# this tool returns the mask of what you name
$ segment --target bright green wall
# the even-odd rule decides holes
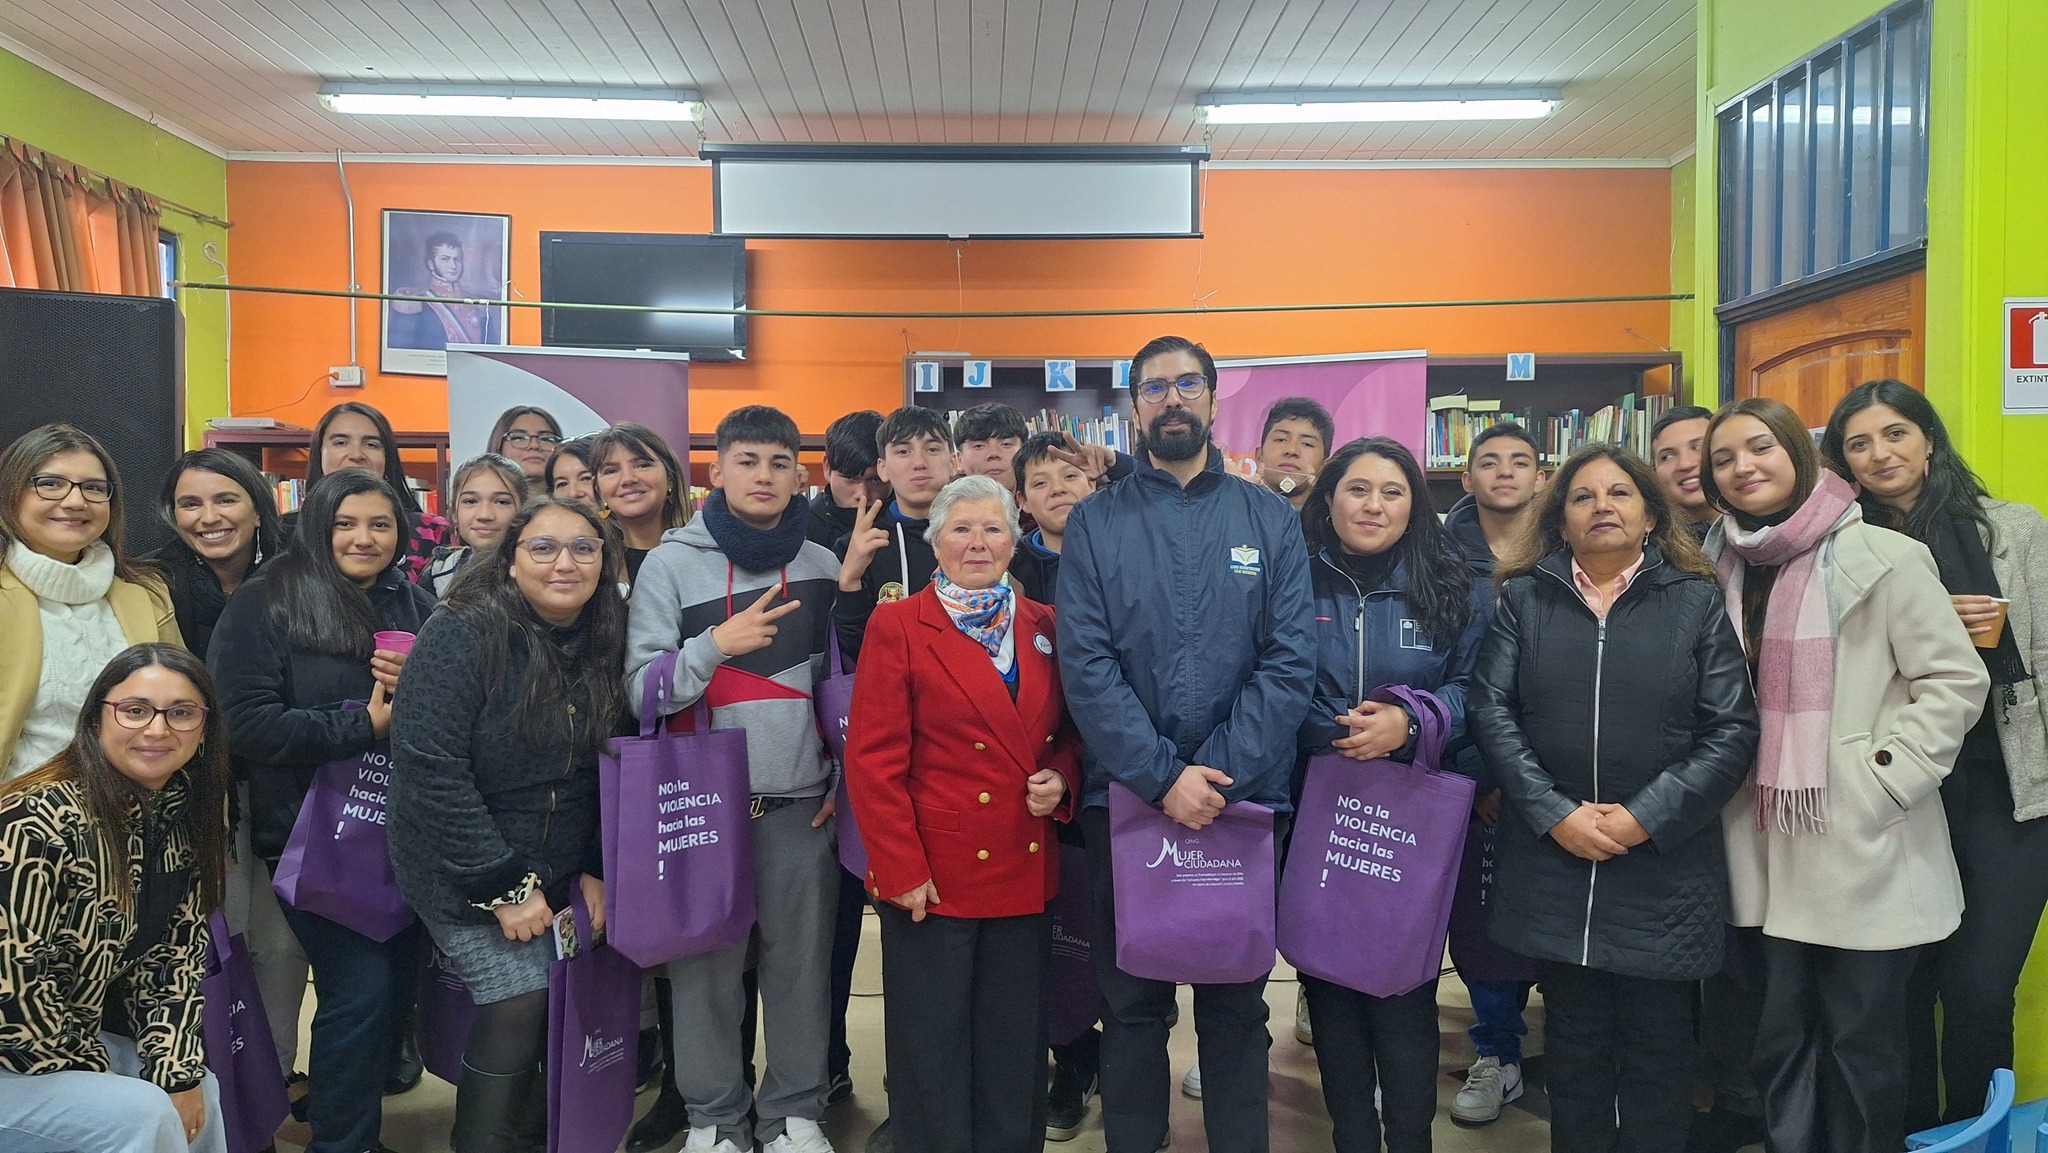
[[[0,49],[0,133],[48,151],[91,170],[216,217],[227,218],[224,159],[154,126],[12,54]],[[206,419],[228,413],[228,305],[224,292],[184,293],[187,434],[194,445]],[[223,265],[227,258],[227,230],[166,209],[161,228],[179,237],[181,279],[221,279],[222,269],[204,260],[201,249],[212,244]]]
[[[1933,93],[1961,111],[1951,119],[1935,114],[1931,185],[1927,355],[1928,391],[1953,426],[1967,456],[1997,495],[2048,509],[2048,470],[2040,459],[2038,439],[2048,432],[2048,416],[2002,417],[2002,362],[2001,303],[2006,296],[2048,296],[2048,98],[2048,4],[2038,0],[1969,0],[1968,5],[1936,2],[1936,84],[1947,71],[1953,82]],[[2037,950],[2041,992],[2032,1015],[2044,1090],[2048,1090],[2048,949]]]
[[[1673,166],[1671,173],[1671,292],[1694,291],[1696,276],[1696,212],[1698,201],[1696,182],[1697,157],[1689,157]],[[1683,355],[1689,402],[1714,406],[1715,388],[1710,375],[1702,372],[1696,320],[1701,307],[1698,301],[1673,301],[1670,306],[1669,330],[1672,347]]]
[[[2040,65],[2048,49],[2048,4],[2038,0],[1970,0],[1968,6],[1936,0],[1937,82],[1945,59],[1960,82],[1933,95],[1954,102],[1961,115],[1931,121],[1936,132],[1931,189],[1928,312],[1928,391],[1955,428],[1959,444],[1995,494],[2048,509],[2048,468],[2042,461],[2038,439],[2048,432],[2048,416],[2001,417],[2002,363],[2001,305],[2003,296],[2048,296],[2048,121],[2048,73]],[[2038,934],[2016,1012],[2018,1067],[2022,1100],[2048,1095],[2048,932]]]
[[[1927,389],[1971,462],[1997,495],[2048,508],[2048,470],[2039,460],[2038,440],[2048,431],[2048,417],[2002,417],[2000,304],[2003,296],[2048,295],[2048,117],[2048,72],[2039,65],[2048,48],[2048,4],[2038,0],[1933,0],[1933,54],[1931,74],[1927,354]],[[1711,307],[1717,296],[1714,109],[1888,6],[1884,0],[1700,0],[1698,146],[1691,183],[1696,191],[1692,285],[1699,298],[1686,339],[1688,358],[1702,382],[1718,382],[1718,331]],[[2022,985],[2016,1019],[2021,1099],[2048,1096],[2048,933],[2040,935]]]

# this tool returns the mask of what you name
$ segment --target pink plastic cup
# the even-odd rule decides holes
[[[416,637],[413,632],[395,631],[379,631],[374,634],[374,649],[393,652],[401,654],[410,654]]]

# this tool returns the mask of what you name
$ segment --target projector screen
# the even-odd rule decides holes
[[[1191,237],[1199,234],[1199,167],[1207,148],[1175,146],[1153,153],[1080,149],[890,149],[878,155],[833,155],[814,150],[766,153],[762,146],[705,146],[704,154],[713,160],[717,233],[751,237],[988,238],[1121,237]]]

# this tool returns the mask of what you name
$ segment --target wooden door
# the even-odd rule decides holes
[[[1918,269],[1901,276],[1865,285],[1740,324],[1735,331],[1735,387],[1737,397],[1768,396],[1792,405],[1809,427],[1821,427],[1839,399],[1856,386],[1870,380],[1892,378],[1924,390],[1925,269]]]

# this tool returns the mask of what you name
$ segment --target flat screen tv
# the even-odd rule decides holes
[[[747,300],[744,238],[706,235],[545,232],[540,233],[542,302],[714,308],[742,308]],[[552,346],[680,352],[699,360],[737,360],[746,357],[747,323],[743,316],[569,309],[543,309],[542,344]]]

